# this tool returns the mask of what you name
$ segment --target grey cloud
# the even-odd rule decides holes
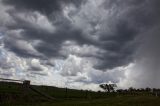
[[[18,17],[12,12],[10,13],[9,11],[9,13],[13,18],[16,22],[17,24],[12,25],[14,26],[9,26],[10,29],[18,29],[20,28],[24,30],[21,33],[21,39],[30,40],[36,40],[38,39],[43,41],[38,45],[34,47],[38,51],[44,54],[49,57],[59,57],[60,54],[58,52],[61,47],[61,45],[64,41],[69,40],[74,40],[79,44],[81,45],[87,43],[94,43],[94,42],[85,37],[82,31],[82,30],[74,28],[71,25],[65,17],[64,19],[62,15],[62,20],[60,17],[60,21],[63,23],[59,23],[56,27],[57,28],[56,32],[52,33],[48,32],[49,31],[44,31],[40,29],[38,29],[34,27],[24,20],[22,20]],[[13,46],[12,50],[13,49],[15,53],[17,51],[20,55],[25,53],[22,52],[24,51],[19,51],[19,48],[14,48]],[[7,45],[9,43],[6,43],[6,47]],[[22,23],[23,24],[18,24],[18,23]],[[10,43],[10,40],[9,41]]]
[[[108,51],[103,55],[102,59],[103,61],[94,68],[96,68],[100,69],[111,68],[111,69],[119,66],[126,65],[132,61],[136,45],[135,43],[135,39],[137,35],[138,31],[134,28],[130,28],[129,23],[128,23],[124,21],[120,21],[117,25],[115,31],[111,35],[103,34],[100,38],[103,43],[102,44],[101,48],[102,48]]]
[[[43,60],[37,59],[33,59],[29,61],[28,62],[29,68],[26,70],[28,70],[32,72],[32,71],[36,71],[38,74],[38,72],[43,73],[41,72],[46,72],[47,69],[48,71],[48,67],[44,64],[42,64]]]
[[[89,72],[88,71],[87,76],[77,76],[75,80],[73,81],[76,82],[82,82],[88,84],[92,83],[96,84],[105,83],[111,83],[109,82],[115,83],[119,83],[120,79],[125,79],[124,72],[123,70],[118,69],[110,70],[106,72],[103,72],[99,70],[97,70],[91,69],[93,70]]]
[[[156,23],[159,18],[159,14],[158,13],[160,10],[158,6],[160,3],[158,0],[151,0],[153,1],[147,0],[140,0],[142,1],[136,0],[129,0],[125,1],[119,0],[111,1],[113,0],[107,0],[109,1],[105,1],[104,5],[103,3],[104,8],[109,9],[108,7],[110,7],[112,9],[116,7],[116,8],[120,8],[116,10],[117,15],[118,14],[121,13],[123,14],[125,19],[128,20],[128,19],[133,22],[129,22],[135,25],[133,26],[139,27],[137,28],[146,27],[144,28],[151,26]]]
[[[129,82],[131,81],[132,86],[137,87],[156,87],[156,88],[160,87],[159,84],[159,76],[160,72],[159,61],[159,55],[160,51],[159,46],[160,36],[159,38],[160,31],[159,33],[160,25],[160,16],[159,11],[160,13],[160,8],[157,6],[160,5],[160,4],[159,0],[152,0],[154,1],[144,0],[147,1],[143,4],[143,8],[139,8],[135,9],[134,14],[131,15],[133,16],[132,18],[135,25],[140,26],[139,28],[142,29],[141,31],[136,38],[136,40],[139,45],[136,50],[136,52],[134,58],[134,65],[132,69],[128,71],[129,73],[128,77],[125,81]]]
[[[111,82],[114,83],[118,83],[120,80],[120,78],[125,78],[123,70],[119,71],[121,70],[110,70],[110,73],[109,71],[107,72],[103,72],[99,71],[101,72],[95,71],[89,73],[89,77],[91,78],[91,82],[98,84],[101,83],[107,83]]]
[[[55,11],[61,11],[63,7],[62,8],[62,3],[66,4],[70,3],[76,6],[77,7],[81,6],[81,2],[82,3],[85,1],[83,0],[33,0],[35,1],[31,0],[11,0],[13,1],[7,0],[3,0],[3,3],[6,4],[14,6],[16,9],[17,10],[18,10],[22,11],[20,10],[26,11],[30,10],[31,11],[38,11],[44,14],[47,14],[48,15]]]
[[[32,66],[27,70],[32,71],[43,71],[43,68],[42,68],[38,66]]]
[[[24,40],[17,39],[13,37],[14,38],[7,36],[9,37],[5,37],[4,41],[5,45],[4,45],[7,50],[15,52],[18,56],[27,58],[40,57],[42,58],[43,56],[34,49],[31,44],[28,43],[30,42],[27,42]]]
[[[49,74],[42,72],[44,71],[38,72],[34,70],[35,71],[30,71],[30,73],[34,78],[35,75],[46,76]]]
[[[160,47],[159,49],[160,41],[160,35],[159,37],[160,31],[159,32],[160,25],[158,25],[149,30],[144,33],[142,38],[140,39],[141,43],[142,43],[137,52],[136,59],[135,68],[134,66],[135,71],[131,72],[130,77],[131,80],[135,80],[137,82],[133,84],[135,85],[133,86],[142,87],[148,87],[146,86],[155,87],[160,87],[159,85],[160,83],[159,84],[160,77],[159,79],[160,69],[159,65],[160,61],[159,55],[160,53]],[[138,73],[138,75],[136,76],[132,76],[133,72]]]
[[[4,72],[6,73],[0,73],[0,75],[3,79],[3,77],[7,77],[8,78],[13,76],[13,73],[9,72]]]
[[[14,10],[11,10],[7,13],[14,19],[15,23],[6,27],[10,30],[17,29],[24,29],[20,35],[22,40],[33,42],[33,40],[40,40],[41,42],[36,45],[32,45],[35,50],[42,54],[46,59],[49,58],[54,57],[66,59],[69,54],[65,55],[61,54],[60,51],[63,45],[63,42],[68,41],[75,41],[77,45],[83,46],[85,44],[94,46],[105,52],[94,55],[92,53],[81,56],[85,57],[97,58],[97,64],[94,64],[94,68],[101,69],[101,70],[112,69],[119,66],[123,66],[128,64],[134,60],[135,53],[137,49],[137,36],[140,36],[143,31],[147,30],[156,24],[159,16],[158,14],[159,10],[157,5],[158,1],[157,0],[149,1],[145,0],[141,1],[136,0],[136,1],[129,0],[127,1],[117,1],[119,0],[113,1],[110,0],[103,3],[104,10],[112,12],[108,16],[108,20],[95,21],[91,21],[89,17],[87,21],[89,21],[91,26],[92,27],[98,24],[101,24],[100,30],[96,30],[91,33],[85,33],[83,28],[79,28],[75,27],[71,21],[65,17],[62,13],[63,8],[60,6],[64,5],[73,4],[78,7],[86,4],[83,4],[83,1],[67,0],[68,1],[62,0],[58,1],[48,0],[37,0],[33,1],[29,0],[19,0],[15,1],[3,0],[3,3],[14,6]],[[50,31],[35,27],[32,23],[28,22],[27,19],[23,19],[16,15],[21,13],[35,16],[32,13],[37,10],[40,15],[46,16],[46,18],[51,24],[51,26],[55,27],[55,31],[51,32]],[[9,44],[10,40],[9,39],[5,41],[5,47],[8,48],[17,54],[24,57],[32,57],[33,55],[26,51],[19,48],[19,47]],[[91,35],[96,33],[98,40],[93,40],[93,35]],[[82,55],[77,53],[74,55],[80,56]],[[36,21],[38,17],[34,16]],[[58,18],[50,18],[53,16]],[[106,30],[108,26],[110,30]],[[53,12],[57,10],[59,12]],[[87,17],[84,13],[84,17]],[[76,13],[78,14],[80,10]]]
[[[139,45],[138,44],[139,41],[136,39],[140,36],[142,36],[145,31],[150,29],[159,23],[159,9],[156,4],[160,3],[156,0],[152,1],[143,0],[141,1],[135,1],[131,0],[125,1],[120,1],[116,0],[118,1],[104,1],[106,2],[102,5],[107,9],[111,9],[113,12],[113,9],[115,13],[113,13],[115,17],[111,17],[114,19],[111,19],[111,33],[103,32],[101,37],[100,35],[100,37],[101,41],[104,42],[101,47],[112,52],[113,53],[117,55],[111,56],[106,53],[103,57],[104,60],[100,62],[101,63],[94,67],[100,69],[112,68],[114,68],[117,66],[121,66],[126,65],[131,62],[134,61],[135,57],[135,54]],[[118,15],[118,20],[116,16],[116,15]],[[113,29],[112,27],[113,24]],[[109,43],[107,42],[110,41]]]
[[[12,65],[7,63],[5,59],[1,58],[0,59],[1,59],[0,63],[0,67],[2,70],[6,70],[12,68],[13,66]]]

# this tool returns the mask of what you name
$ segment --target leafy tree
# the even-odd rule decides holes
[[[107,92],[111,92],[112,91],[113,92],[115,87],[117,87],[117,85],[115,84],[101,84],[98,86]]]
[[[151,92],[151,88],[148,87],[146,88],[145,89],[146,92]]]
[[[135,88],[131,87],[127,90],[130,92],[132,92],[136,90]]]

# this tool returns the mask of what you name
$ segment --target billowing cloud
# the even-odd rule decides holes
[[[48,81],[47,84],[52,80],[57,81],[62,78],[63,86],[77,87],[74,85],[85,86],[85,84],[94,86],[104,82],[111,82],[119,84],[121,86],[147,86],[157,87],[153,81],[158,80],[158,76],[153,78],[159,73],[158,60],[160,50],[158,47],[160,38],[159,37],[160,15],[159,14],[160,11],[159,6],[160,2],[157,0],[148,1],[150,0],[129,0],[125,1],[119,0],[76,0],[4,0],[0,0],[0,24],[0,57],[1,75],[5,76],[14,76],[18,78],[18,76],[24,76],[32,79],[35,75],[37,79],[41,76]],[[24,61],[20,64],[16,65],[18,61]],[[13,70],[11,72],[4,71],[7,69]],[[50,76],[56,76],[56,80]],[[131,64],[134,64],[131,69]],[[131,82],[127,81],[131,79]],[[51,84],[57,84],[56,82]]]
[[[130,25],[129,21],[122,18],[125,18],[121,15],[125,15],[120,11],[119,16],[115,16],[115,12],[117,9],[111,11],[111,13],[102,6],[103,1],[98,2],[94,1],[89,1],[85,4],[82,5],[80,10],[78,12],[75,5],[65,5],[58,14],[54,12],[52,15],[58,17],[55,19],[53,19],[48,16],[46,16],[40,12],[41,8],[34,6],[35,5],[32,1],[27,1],[26,5],[19,1],[17,5],[13,2],[9,2],[4,1],[5,4],[9,4],[15,7],[13,10],[8,10],[8,14],[12,17],[15,23],[7,27],[10,29],[9,32],[12,30],[21,30],[20,35],[21,35],[19,39],[28,41],[27,43],[34,49],[36,49],[34,53],[28,53],[28,55],[35,54],[36,50],[45,56],[46,58],[51,57],[60,57],[65,58],[69,55],[63,55],[62,51],[66,52],[62,49],[64,42],[70,41],[70,42],[74,41],[76,46],[82,46],[87,45],[91,47],[92,46],[98,49],[103,52],[96,55],[92,55],[91,53],[83,53],[83,56],[93,57],[94,58],[96,57],[98,62],[94,65],[95,68],[104,70],[105,69],[109,69],[127,64],[132,60],[132,55],[134,51],[133,48],[134,39],[137,34],[138,30]],[[11,47],[6,43],[6,47],[16,52],[20,55],[27,55],[27,52],[23,53],[24,51],[23,49],[22,52],[18,46]],[[24,5],[25,11],[18,11],[17,6],[21,8],[19,4]],[[29,44],[35,41],[32,40],[38,40],[42,41],[35,45]],[[44,11],[51,10],[44,5]],[[116,22],[109,23],[110,19],[114,20]],[[94,14],[95,10],[101,14],[97,14],[99,15]],[[12,40],[7,39],[6,42],[9,42]],[[31,7],[27,7],[29,3]],[[90,10],[88,7],[94,8]],[[14,37],[15,41],[18,39]],[[71,2],[71,4],[73,3],[75,2]],[[127,12],[124,14],[128,14]],[[50,2],[45,2],[48,3]],[[48,4],[49,5],[52,3]],[[36,54],[39,55],[41,54]]]

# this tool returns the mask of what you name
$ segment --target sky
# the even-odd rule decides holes
[[[77,89],[84,89],[99,90],[99,84],[104,83],[113,83],[117,84],[118,88],[124,88],[133,87],[138,88],[147,87],[156,88],[160,87],[160,46],[160,4],[160,0],[0,0],[0,78],[7,78],[25,80],[31,80],[31,84],[46,85],[50,85],[60,87],[65,87]]]

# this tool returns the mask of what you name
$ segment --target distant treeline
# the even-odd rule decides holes
[[[158,88],[148,88],[150,87],[144,88],[135,88],[131,87],[128,89],[118,89],[116,90],[117,94],[126,94],[139,95],[147,95],[145,94],[151,95],[160,96],[160,89]]]
[[[139,89],[131,87],[128,89],[119,89],[115,90],[115,86],[116,87],[118,86],[115,84],[100,84],[99,87],[103,89],[105,92],[110,93],[112,92],[113,94],[113,92],[117,94],[117,95],[120,94],[127,94],[138,95],[142,95],[146,94],[160,96],[160,89],[156,88],[148,88],[150,87],[144,88],[139,88]]]

